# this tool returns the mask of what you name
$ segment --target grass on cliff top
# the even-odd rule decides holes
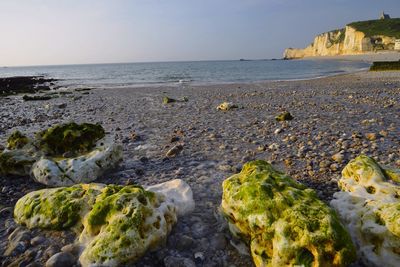
[[[354,22],[347,25],[348,26],[352,27],[359,31],[364,32],[367,37],[370,37],[376,35],[381,35],[393,37],[400,39],[400,18],[391,18],[393,19],[377,20],[373,20]]]

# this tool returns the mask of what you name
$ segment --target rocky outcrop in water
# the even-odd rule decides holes
[[[0,78],[0,96],[4,96],[17,94],[24,93],[35,93],[41,91],[46,91],[51,89],[54,84],[55,79],[45,78],[42,76],[22,76],[20,77],[14,77]]]

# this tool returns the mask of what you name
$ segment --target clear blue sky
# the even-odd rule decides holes
[[[322,32],[341,27],[350,22],[377,18],[383,9],[393,17],[400,17],[400,0],[263,0],[92,0],[0,0],[0,66],[119,62],[235,59],[244,58],[280,58],[285,47],[303,47],[309,44],[315,35]]]

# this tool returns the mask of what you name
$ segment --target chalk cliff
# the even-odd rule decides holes
[[[303,49],[291,48],[286,49],[284,53],[284,59],[291,59],[316,56],[325,56],[348,55],[361,54],[369,52],[373,52],[383,50],[395,50],[395,41],[400,38],[400,19],[387,19],[385,20],[377,20],[358,22],[348,24],[345,28],[331,31],[320,34],[315,37],[313,43]]]

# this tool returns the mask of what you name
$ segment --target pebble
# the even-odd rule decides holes
[[[376,133],[366,133],[365,136],[369,141],[373,141],[377,139],[377,137]]]
[[[60,251],[60,248],[56,245],[51,245],[44,251],[44,255],[47,259],[51,257]]]
[[[344,154],[342,152],[338,152],[340,153],[337,153],[332,156],[332,160],[336,161],[334,162],[342,163],[344,159]]]
[[[181,250],[185,250],[192,247],[195,242],[190,236],[184,235],[182,235],[178,237],[176,244],[177,248]]]
[[[169,157],[174,157],[178,155],[183,149],[183,146],[179,144],[180,145],[176,145],[169,150],[167,151],[166,156]]]
[[[188,258],[171,256],[167,256],[164,260],[164,263],[165,267],[196,267],[196,265],[192,260]]]
[[[76,261],[76,259],[71,253],[67,252],[60,252],[55,254],[47,260],[45,266],[48,267],[69,267],[73,266]]]
[[[36,246],[43,243],[46,239],[42,236],[37,236],[33,238],[32,238],[30,242],[32,246]]]
[[[221,250],[225,249],[226,245],[227,245],[227,241],[225,235],[221,233],[217,233],[211,238],[210,242],[211,248],[217,250]]]

